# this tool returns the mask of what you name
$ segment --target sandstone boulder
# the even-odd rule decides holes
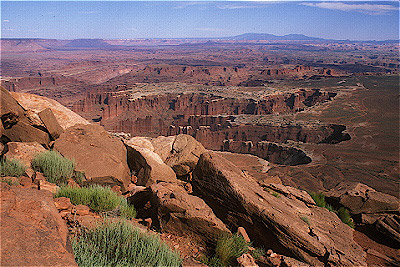
[[[45,97],[26,93],[21,93],[11,92],[11,94],[21,105],[23,107],[27,110],[31,110],[36,114],[45,109],[50,108],[54,114],[58,122],[63,129],[73,126],[77,124],[89,124],[89,122],[74,112],[67,108],[62,105],[56,101]]]
[[[0,91],[0,112],[2,128],[2,136],[8,140],[6,141],[25,142],[32,142],[36,141],[39,143],[47,146],[50,141],[48,134],[46,132],[32,126],[32,123],[25,114],[25,111],[22,107],[11,95],[11,94],[1,86]]]
[[[51,136],[54,140],[58,138],[63,131],[62,127],[61,127],[56,118],[54,115],[54,114],[50,108],[47,108],[38,113],[38,115],[48,131]]]
[[[190,236],[197,241],[202,241],[208,243],[214,243],[220,234],[229,232],[225,225],[215,215],[212,210],[201,198],[188,194],[184,188],[176,184],[162,182],[154,184],[146,191],[139,192],[129,199],[137,208],[139,216],[144,215],[144,217],[151,216],[153,224],[156,228],[160,228],[163,231]],[[143,204],[148,202],[151,203],[151,210],[143,211]]]
[[[183,176],[187,175],[192,172],[196,165],[201,154],[205,152],[206,150],[201,143],[196,140],[192,136],[184,134],[179,134],[181,135],[167,137],[161,136],[152,140],[152,143],[154,147],[154,152],[158,154],[164,162],[174,170],[177,176]]]
[[[399,212],[400,208],[400,204],[399,199],[393,196],[379,192],[368,186],[364,184],[355,182],[341,182],[334,188],[325,193],[326,197],[337,204],[346,207],[352,214],[371,213]]]
[[[248,173],[253,177],[260,183],[282,183],[280,178],[276,176],[271,175],[267,173],[271,167],[269,162],[261,158],[254,155],[248,154],[235,153],[223,151],[214,151],[218,154],[231,162],[244,172]]]
[[[72,210],[73,206],[69,198],[63,197],[59,197],[54,199],[54,203],[58,211],[59,210]]]
[[[132,146],[132,145],[135,146],[141,147],[147,149],[151,151],[154,151],[154,148],[152,143],[150,140],[150,138],[144,137],[133,137],[126,141],[125,140],[125,144]]]
[[[67,247],[67,228],[65,223],[61,218],[54,204],[53,196],[50,192],[37,190],[32,188],[23,188],[11,187],[4,183],[1,183],[1,203],[0,210],[1,218],[0,222],[1,238],[1,266],[77,266],[73,255]]]
[[[238,258],[237,257],[237,261],[240,267],[258,267],[258,266],[255,261],[255,259],[248,253],[246,253],[244,254]]]
[[[127,186],[130,182],[130,172],[126,160],[127,156],[125,147],[119,139],[111,137],[101,126],[93,124],[78,124],[65,130],[54,143],[54,149],[58,151],[65,157],[76,160],[76,171],[84,172],[88,183],[94,183],[111,185],[119,185],[123,187]]]
[[[352,240],[353,230],[339,219],[336,214],[325,209],[302,201],[297,198],[288,198],[284,194],[276,195],[262,189],[252,177],[244,174],[230,162],[212,152],[207,152],[201,155],[193,174],[193,188],[195,193],[200,195],[224,223],[233,227],[241,226],[247,229],[251,240],[273,249],[281,254],[298,259],[313,265],[366,266],[366,255],[360,246]],[[291,191],[296,190],[292,187]]]
[[[390,239],[399,245],[400,245],[400,216],[391,214],[384,217],[385,218],[379,219],[376,223],[376,229],[388,238]]]
[[[135,172],[137,179],[136,184],[142,186],[149,186],[160,181],[171,182],[177,182],[176,176],[173,170],[167,165],[163,162],[159,155],[152,151],[148,149],[134,145],[130,145],[126,144],[128,160],[128,164],[130,169]]]
[[[38,143],[36,142],[9,142],[8,144],[7,142],[8,149],[7,153],[3,156],[8,159],[17,159],[21,161],[26,167],[30,167],[32,159],[39,153],[46,151],[46,149]]]

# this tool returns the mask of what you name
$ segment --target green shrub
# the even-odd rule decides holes
[[[280,194],[276,192],[272,192],[272,195],[277,198],[280,198]]]
[[[5,176],[18,177],[22,176],[25,172],[26,168],[26,166],[17,159],[10,159],[12,160],[6,159],[1,159],[0,162],[0,176],[3,177]]]
[[[229,235],[225,234],[227,235],[223,235],[218,239],[216,247],[216,256],[220,261],[223,266],[230,266],[236,264],[236,259],[244,254],[248,252],[248,248],[250,243],[246,241],[240,234]]]
[[[48,181],[55,184],[60,185],[65,184],[69,178],[72,178],[74,174],[75,162],[64,157],[60,153],[56,151],[47,151],[37,154],[32,161],[32,166],[34,170],[42,172]]]
[[[310,196],[313,198],[316,203],[317,206],[325,208],[332,212],[335,212],[340,219],[345,223],[351,227],[354,228],[354,223],[348,210],[343,207],[339,208],[339,210],[335,210],[332,206],[326,203],[325,199],[325,195],[322,193],[317,193],[309,192]]]
[[[123,218],[124,217],[128,219],[131,219],[136,217],[136,211],[133,205],[129,205],[126,199],[122,197],[121,198],[121,202],[119,208],[120,214]]]
[[[206,264],[207,266],[212,267],[224,267],[224,266],[221,261],[218,257],[214,256],[215,257],[210,258]]]
[[[254,248],[256,249],[251,251],[251,255],[252,255],[254,259],[258,260],[259,259],[266,254],[265,249],[261,247],[259,248]]]
[[[1,178],[1,182],[4,182],[11,186],[14,185],[18,185],[20,184],[19,181],[8,178]]]
[[[309,224],[309,219],[307,217],[303,216],[301,217],[300,217],[303,221],[309,225],[310,223]]]
[[[107,222],[94,229],[85,231],[79,238],[72,241],[72,245],[76,261],[79,266],[181,266],[181,260],[178,253],[174,252],[165,244],[161,242],[158,236],[147,234],[134,227],[127,222]]]
[[[321,207],[326,208],[327,204],[325,199],[325,195],[322,193],[309,192],[310,196],[312,197],[315,202],[317,206]]]
[[[86,205],[90,207],[93,211],[98,212],[104,212],[116,210],[118,208],[120,215],[130,219],[136,217],[136,212],[133,206],[129,205],[126,200],[126,199],[118,195],[108,187],[103,187],[99,185],[93,185],[93,186],[78,188],[77,187],[61,186],[57,193],[56,192],[55,197],[65,197],[70,198],[72,204],[77,205]]]
[[[342,221],[344,223],[348,225],[352,228],[354,228],[354,224],[353,220],[352,220],[349,212],[350,211],[343,207],[341,207],[336,213],[338,216]]]

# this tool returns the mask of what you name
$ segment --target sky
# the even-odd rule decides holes
[[[113,39],[156,38],[211,38],[235,36],[245,33],[266,33],[278,35],[295,34],[303,34],[314,37],[343,40],[376,40],[399,39],[399,1],[384,2],[366,1],[351,2],[347,1],[281,1],[277,2],[267,1],[247,1],[243,2],[233,1],[221,1],[205,2],[191,1],[185,2],[163,1],[55,1],[7,1],[1,0],[1,38],[41,38],[64,39],[90,38]]]

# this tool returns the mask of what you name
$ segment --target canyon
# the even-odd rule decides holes
[[[1,39],[2,58],[1,65],[1,84],[9,91],[35,94],[51,98],[72,109],[88,120],[103,125],[109,132],[123,132],[135,136],[157,137],[184,133],[193,136],[208,149],[252,154],[269,161],[270,167],[267,173],[289,185],[315,191],[333,188],[337,180],[365,181],[369,186],[397,196],[398,160],[394,157],[397,146],[380,148],[379,144],[386,144],[387,135],[377,139],[375,132],[395,133],[390,139],[396,143],[397,124],[386,123],[380,128],[373,128],[380,123],[374,121],[381,117],[391,121],[394,117],[393,108],[379,115],[372,112],[376,107],[365,99],[385,99],[385,106],[393,106],[393,93],[384,85],[394,86],[398,71],[396,43],[294,40],[290,41],[248,40],[156,39],[109,40],[91,39],[79,40],[17,39]],[[383,81],[367,89],[364,85],[369,78]],[[381,159],[371,158],[374,153],[381,155]],[[342,163],[343,156],[349,164]]]

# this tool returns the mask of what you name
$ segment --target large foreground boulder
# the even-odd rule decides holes
[[[122,186],[124,190],[130,182],[130,172],[126,161],[127,155],[126,149],[124,145],[120,140],[109,135],[100,125],[90,124],[78,124],[65,130],[54,143],[54,149],[58,151],[64,156],[70,159],[74,159],[76,163],[76,170],[84,172],[89,183],[94,183],[106,185],[117,185]]]
[[[47,108],[50,108],[54,114],[58,122],[63,129],[73,126],[77,124],[89,124],[89,122],[74,112],[54,100],[41,96],[25,93],[21,93],[11,92],[11,95],[19,102],[21,106],[25,108],[26,110],[31,111],[36,114]]]
[[[294,193],[294,188],[286,192],[280,188],[281,194],[271,189],[263,190],[251,176],[243,174],[237,167],[222,157],[212,152],[207,152],[201,155],[193,174],[193,184],[194,192],[201,195],[206,202],[223,222],[233,228],[241,226],[248,230],[251,240],[284,255],[296,258],[315,266],[323,265],[346,266],[366,266],[366,255],[360,246],[352,240],[353,230],[339,219],[336,214],[325,209],[315,206],[308,201],[302,202],[302,193]],[[291,197],[284,195],[289,193]]]
[[[1,266],[77,266],[74,260],[74,256],[67,247],[67,227],[58,212],[54,204],[53,196],[49,191],[26,188],[11,187],[5,183],[1,183],[1,203],[0,210],[1,218],[0,222],[1,238]]]
[[[7,141],[24,142],[37,142],[43,145],[49,145],[50,139],[48,133],[39,129],[34,127],[34,123],[26,116],[25,111],[22,107],[11,95],[11,94],[1,86],[0,91],[0,104],[1,130],[1,138]]]
[[[174,233],[181,235],[189,236],[194,240],[198,242],[215,243],[217,239],[221,234],[230,232],[220,219],[217,218],[210,207],[200,198],[189,194],[185,189],[177,184],[163,182],[152,185],[149,189],[136,194],[130,198],[131,202],[135,203],[138,210],[139,216],[147,216],[151,217],[154,225],[164,231]],[[146,211],[142,209],[149,200],[151,204],[151,208]]]
[[[185,134],[181,134],[176,136],[169,136],[167,137],[161,136],[152,140],[152,143],[154,147],[154,152],[158,154],[164,162],[174,170],[177,176],[185,176],[192,172],[196,165],[201,154],[205,152],[206,150],[201,143],[191,136]]]
[[[140,186],[150,186],[155,183],[162,181],[169,182],[177,182],[176,176],[173,170],[167,165],[163,162],[159,155],[152,151],[146,148],[134,145],[128,142],[129,143],[125,143],[127,150],[127,156],[129,168],[134,172],[137,178],[136,184]]]
[[[394,212],[399,212],[400,208],[400,204],[399,199],[393,196],[383,193],[379,192],[372,188],[364,184],[355,182],[341,182],[334,188],[333,188],[326,193],[326,197],[337,205],[345,206],[353,214],[359,214],[363,213],[368,214]]]

